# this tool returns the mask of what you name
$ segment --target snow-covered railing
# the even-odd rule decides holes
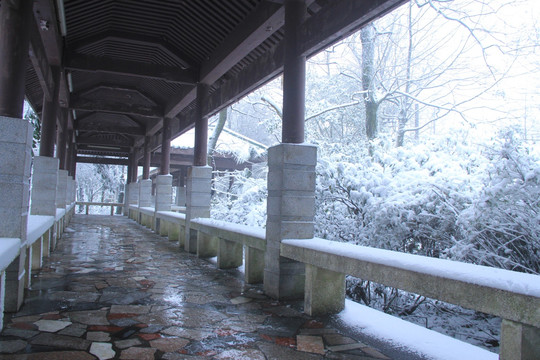
[[[116,207],[120,207],[120,208],[124,206],[124,203],[115,203],[95,202],[78,202],[80,201],[76,202],[76,205],[81,206],[85,206],[85,214],[88,215],[89,213],[89,207],[92,206],[104,206],[109,207],[110,205],[110,215],[113,216],[114,214],[114,208]]]
[[[235,268],[241,266],[244,260],[245,270],[245,281],[248,283],[255,283],[262,282],[264,273],[264,254],[266,250],[266,242],[265,229],[261,228],[231,223],[223,221],[206,218],[197,218],[190,221],[190,229],[196,231],[197,254],[201,257],[208,257],[217,256],[217,266],[221,269]],[[245,260],[243,257],[243,251],[245,248]]]
[[[345,275],[350,275],[451,303],[474,310],[497,316],[503,319],[501,335],[501,359],[540,359],[540,276],[453,261],[366,247],[314,238],[316,239],[282,240],[280,255],[306,264],[305,301],[305,311],[310,315],[340,312],[343,308],[345,296]]]

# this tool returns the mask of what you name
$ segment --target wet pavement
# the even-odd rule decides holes
[[[45,259],[43,269],[32,277],[32,284],[20,312],[5,316],[4,329],[0,336],[0,359],[38,359],[42,360],[63,359],[75,360],[82,359],[278,359],[390,359],[380,351],[357,340],[354,336],[332,326],[331,319],[315,319],[302,314],[302,302],[278,302],[265,296],[260,285],[243,284],[241,273],[237,270],[217,270],[214,264],[178,249],[177,244],[157,235],[125,217],[115,216],[75,215],[51,257]]]

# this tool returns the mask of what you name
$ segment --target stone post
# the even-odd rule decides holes
[[[271,147],[268,152],[268,164],[269,168],[268,179],[267,221],[266,231],[267,247],[265,257],[264,284],[264,290],[267,295],[277,299],[285,299],[302,298],[304,294],[305,276],[304,264],[287,259],[280,256],[280,244],[282,239],[312,239],[314,235],[315,190],[317,151],[316,146],[303,144],[284,144]]]
[[[131,217],[129,212],[130,198],[130,189],[131,183],[124,185],[124,196],[123,201],[124,205],[123,210],[123,215],[126,216]]]
[[[66,208],[66,204],[67,198],[66,199],[67,190],[68,174],[67,170],[59,170],[58,173],[58,179],[56,197],[56,207],[61,209],[65,209]]]
[[[136,212],[132,212],[129,208],[131,206],[138,206],[139,202],[139,184],[134,182],[130,182],[132,183],[128,183],[125,187],[126,191],[125,200],[125,211],[129,217],[135,220],[137,220],[136,215],[137,217]]]
[[[186,206],[186,187],[184,186],[179,186],[177,187],[176,196],[176,205],[179,206]]]
[[[152,181],[149,179],[145,180],[140,180],[139,185],[139,207],[153,207],[151,194],[152,188]]]
[[[170,211],[172,203],[172,175],[158,175],[156,178],[156,186],[155,207],[155,211]],[[162,225],[156,217],[155,221],[154,228],[156,232],[163,236],[168,236],[168,230],[167,226],[164,221]]]
[[[58,170],[59,160],[56,158],[41,156],[36,156],[34,159],[34,171],[32,179],[31,208],[31,214],[36,215],[41,215],[56,216],[56,196],[58,176]]]
[[[197,231],[191,230],[189,224],[191,220],[199,217],[206,218],[210,217],[211,183],[212,168],[209,166],[193,166],[188,169],[187,178],[186,201],[186,215],[185,238],[184,246],[186,251],[193,253],[196,253],[198,249],[197,240]]]
[[[27,120],[16,118],[0,116],[0,166],[0,238],[15,238],[20,239],[21,249],[20,254],[6,269],[4,306],[6,311],[11,312],[18,311],[23,301],[24,292],[26,253],[25,245],[27,236],[27,225],[29,209],[29,184],[33,127]]]
[[[58,159],[44,156],[34,156],[34,170],[32,178],[31,207],[31,214],[35,215],[56,216],[56,196],[58,176],[58,167],[59,163]],[[51,231],[43,238],[42,249],[43,256],[49,256],[50,252],[51,242],[55,235],[53,226]]]
[[[505,319],[502,319],[499,359],[540,359],[540,328],[520,323]]]
[[[146,207],[152,207],[154,204],[152,200],[152,180],[148,179],[144,180],[139,180],[139,208]],[[144,213],[139,212],[139,217],[138,222],[143,225],[149,227],[153,224],[153,219],[147,219],[147,215],[143,214]]]

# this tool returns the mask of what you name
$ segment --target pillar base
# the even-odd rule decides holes
[[[138,184],[139,188],[139,192],[138,201],[139,207],[151,207],[153,206],[152,197],[152,180],[148,179],[144,180],[140,180]]]
[[[32,179],[32,192],[31,197],[32,201],[31,210],[31,214],[37,215],[56,216],[56,198],[58,175],[58,169],[59,161],[57,158],[53,158],[42,156],[36,156],[34,159],[34,171]]]
[[[186,200],[186,213],[185,240],[184,247],[186,251],[193,253],[198,251],[196,231],[192,231],[189,226],[191,219],[200,218],[206,218],[210,217],[211,185],[212,168],[208,166],[193,166],[188,169],[187,177]]]
[[[268,164],[269,168],[268,179],[267,221],[266,231],[267,247],[265,255],[264,290],[268,296],[278,299],[300,299],[304,297],[305,272],[304,264],[280,256],[280,244],[283,239],[311,239],[314,235],[315,193],[315,183],[316,177],[315,168],[317,160],[317,149],[314,145],[284,143],[270,148],[268,152]]]

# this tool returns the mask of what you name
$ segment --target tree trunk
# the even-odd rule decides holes
[[[220,111],[218,121],[212,135],[209,140],[208,148],[207,163],[212,166],[213,163],[213,153],[217,144],[218,139],[222,131],[227,120],[227,108],[225,108]]]
[[[366,134],[369,140],[376,138],[378,132],[377,111],[378,105],[376,101],[373,86],[375,71],[375,30],[374,25],[370,23],[361,30],[362,54],[362,86],[365,93],[364,96]]]

